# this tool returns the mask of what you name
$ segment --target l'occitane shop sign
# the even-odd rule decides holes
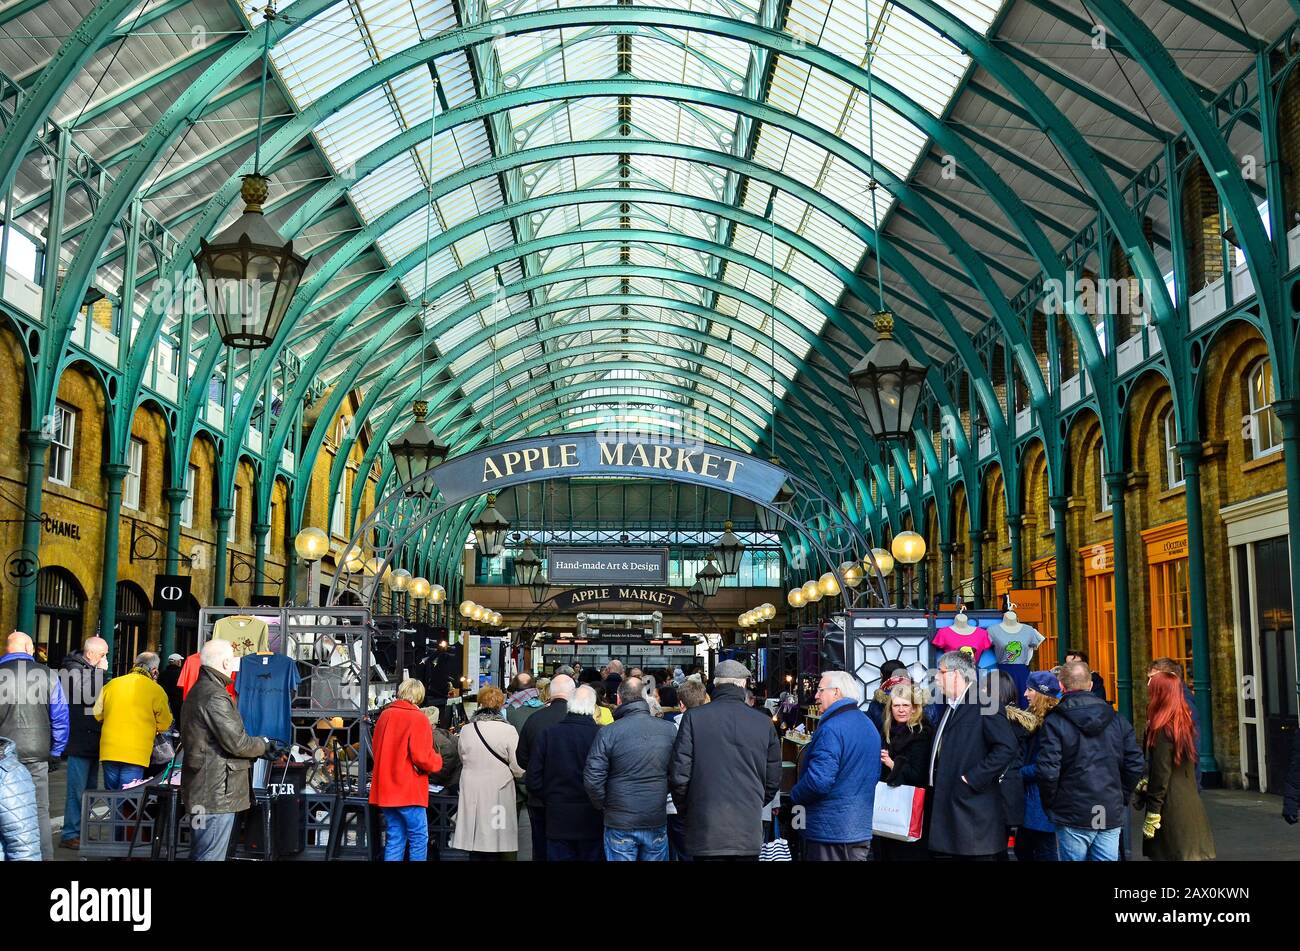
[[[597,434],[521,440],[492,447],[449,460],[432,472],[445,503],[451,503],[513,485],[548,478],[588,475],[615,475],[659,478],[711,486],[764,502],[774,498],[787,478],[784,471],[763,460],[703,442],[611,439]]]

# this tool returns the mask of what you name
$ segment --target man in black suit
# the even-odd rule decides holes
[[[976,689],[977,671],[968,656],[953,650],[940,657],[937,677],[946,702],[939,718],[931,754],[929,775],[933,803],[929,839],[930,848],[935,857],[974,860],[992,860],[1006,848],[1006,825],[999,781],[1019,750],[1016,738],[995,693],[981,704],[981,692]]]
[[[572,698],[576,685],[572,677],[564,674],[557,674],[550,683],[550,702],[531,716],[524,722],[516,752],[516,758],[519,766],[527,772],[530,752],[542,732],[564,719],[568,711],[568,701]],[[527,799],[533,847],[532,860],[536,862],[547,861],[544,800],[530,790]]]

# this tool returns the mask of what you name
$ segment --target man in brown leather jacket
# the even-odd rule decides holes
[[[265,737],[250,737],[245,732],[241,716],[227,689],[234,666],[233,647],[228,641],[211,640],[201,650],[201,670],[182,707],[180,729],[183,748],[182,795],[191,819],[192,833],[191,858],[196,861],[223,861],[226,857],[236,814],[250,808],[250,763],[282,745]]]

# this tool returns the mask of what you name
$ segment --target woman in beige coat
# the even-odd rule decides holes
[[[499,859],[518,850],[518,830],[515,781],[525,775],[515,759],[519,735],[500,713],[506,697],[499,688],[488,686],[479,690],[477,698],[478,707],[470,722],[459,731],[458,748],[462,769],[459,781],[459,804],[451,848],[472,852],[472,858],[483,860]]]

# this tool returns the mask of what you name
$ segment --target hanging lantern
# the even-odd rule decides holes
[[[687,591],[688,595],[697,600],[703,596],[702,587],[700,582],[697,578]]]
[[[815,603],[821,600],[823,596],[817,581],[811,580],[802,585],[802,593],[806,603]]]
[[[302,280],[309,261],[294,252],[292,242],[285,242],[264,217],[262,207],[268,196],[268,179],[259,173],[243,176],[240,196],[245,203],[244,213],[210,243],[202,238],[194,260],[204,291],[207,307],[223,343],[232,348],[263,349],[271,346],[278,334],[289,306]]]
[[[723,574],[714,563],[714,556],[710,553],[706,566],[697,573],[697,581],[705,598],[711,598],[716,594],[723,578]]]
[[[534,579],[528,586],[534,604],[539,604],[546,600],[549,588],[549,584],[543,574],[539,572]]]
[[[879,336],[875,345],[862,359],[849,375],[849,381],[856,392],[870,433],[878,440],[901,440],[910,437],[913,418],[921,397],[926,371],[893,337],[894,317],[890,312],[882,310],[875,315],[875,328]]]
[[[863,565],[865,570],[880,577],[888,577],[894,570],[894,558],[890,552],[882,548],[873,548],[871,553],[874,558],[875,564],[874,566],[871,559],[864,559]]]
[[[741,557],[746,547],[733,530],[733,523],[728,519],[724,524],[724,531],[715,546],[714,552],[717,556],[722,575],[733,576],[738,574]]]
[[[390,572],[386,578],[386,582],[391,591],[398,593],[404,592],[408,590],[412,579],[410,572],[402,568],[398,568]]]
[[[514,560],[514,569],[516,580],[523,585],[530,585],[542,570],[542,561],[535,552],[531,538],[527,538],[524,543],[523,551]]]
[[[851,561],[840,564],[839,571],[844,583],[851,588],[857,588],[862,582],[864,578],[864,571],[862,565],[855,561]]]
[[[893,538],[891,545],[892,554],[898,563],[909,566],[917,563],[925,556],[927,548],[924,538],[919,534],[913,531],[907,530],[900,533]]]
[[[415,420],[402,434],[389,441],[388,448],[393,458],[397,476],[409,497],[429,497],[433,492],[433,484],[431,479],[424,478],[430,470],[442,463],[448,455],[449,447],[440,442],[425,422],[428,406],[427,401],[417,400],[412,405]]]
[[[779,514],[766,507],[755,505],[756,519],[759,530],[768,533],[772,533],[780,531],[786,522]],[[794,493],[787,482],[783,482],[777,494],[769,504],[774,507],[783,510],[794,497]],[[782,468],[781,460],[776,456],[771,456],[768,461],[774,466]]]
[[[807,602],[804,596],[801,588],[794,588],[786,594],[787,602],[792,608],[799,609],[803,608]]]
[[[490,493],[487,497],[487,506],[471,526],[480,552],[486,557],[495,557],[501,554],[510,524],[495,507],[497,496]]]
[[[426,582],[429,590],[427,595],[431,603],[436,605],[444,603],[446,599],[446,592],[444,587],[439,584],[434,584],[430,585]]]

